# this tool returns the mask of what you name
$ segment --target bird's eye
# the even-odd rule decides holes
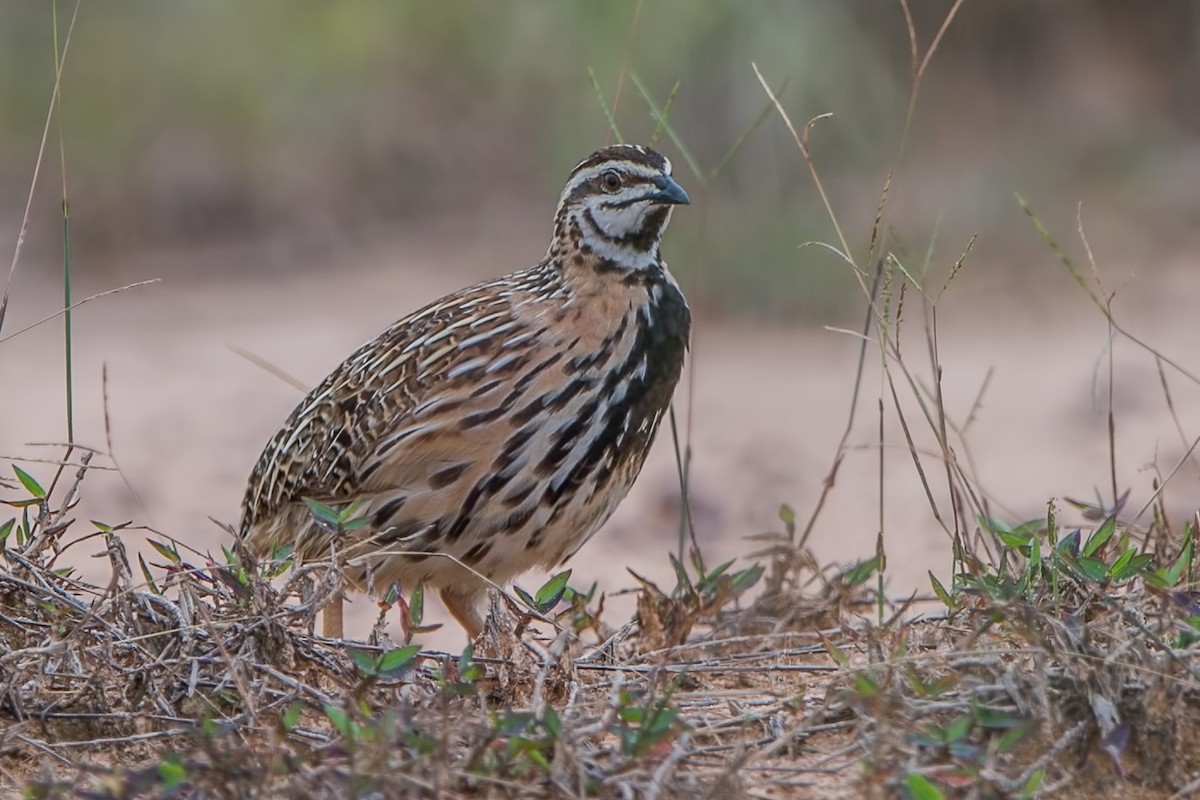
[[[608,192],[614,192],[620,188],[622,184],[621,176],[614,170],[607,170],[600,177],[601,187]]]

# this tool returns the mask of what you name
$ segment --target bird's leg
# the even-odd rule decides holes
[[[440,592],[440,596],[444,605],[454,618],[463,627],[472,643],[483,630],[483,617],[480,613],[478,606],[481,593],[477,590],[468,590],[444,588]]]
[[[343,625],[343,614],[344,596],[343,592],[339,591],[324,608],[322,612],[322,632],[325,637],[333,639],[342,639],[344,630]]]

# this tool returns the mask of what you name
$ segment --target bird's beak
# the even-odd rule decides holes
[[[671,177],[667,175],[658,175],[653,182],[660,191],[650,194],[647,199],[659,203],[685,205],[690,204],[690,199],[682,187]]]

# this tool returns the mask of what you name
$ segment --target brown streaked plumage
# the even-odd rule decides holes
[[[276,543],[293,546],[301,561],[324,560],[337,545],[349,582],[361,589],[381,589],[399,578],[408,589],[420,581],[439,591],[448,608],[473,639],[483,627],[478,605],[487,585],[444,555],[452,556],[494,582],[503,583],[532,567],[556,565],[574,554],[615,509],[635,481],[680,375],[690,328],[690,309],[658,252],[674,204],[687,204],[687,195],[671,177],[670,161],[648,148],[621,145],[600,149],[575,167],[560,198],[550,248],[539,265],[455,292],[401,319],[356,351],[303,400],[267,445],[252,472],[243,502],[240,536],[253,551],[266,555]],[[312,521],[303,497],[338,506],[358,501],[370,524],[342,535],[340,543]]]

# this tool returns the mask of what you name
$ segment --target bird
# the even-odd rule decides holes
[[[444,605],[473,641],[485,626],[480,607],[491,582],[500,586],[535,567],[550,568],[569,560],[612,514],[635,482],[681,375],[692,328],[688,301],[662,258],[659,247],[675,206],[690,204],[668,158],[646,146],[621,144],[598,149],[574,166],[559,199],[547,253],[538,264],[451,293],[396,321],[348,357],[301,401],[264,448],[249,477],[237,536],[258,558],[285,551],[300,562],[330,561],[333,547],[348,588],[375,593],[397,581],[407,590],[419,584],[438,591]],[[337,531],[316,522],[305,498],[339,509],[355,504],[356,524]],[[324,635],[342,638],[341,594],[323,610]]]

